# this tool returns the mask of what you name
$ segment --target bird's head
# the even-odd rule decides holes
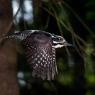
[[[52,47],[56,48],[60,48],[66,46],[73,46],[67,42],[62,36],[54,35],[56,34],[51,34],[53,42],[53,43]]]

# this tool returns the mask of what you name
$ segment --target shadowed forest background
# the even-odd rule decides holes
[[[3,42],[1,45],[0,50],[0,85],[1,83],[0,92],[4,93],[2,92],[5,92],[2,90],[7,79],[8,85],[7,82],[4,89],[6,93],[11,92],[11,88],[15,89],[12,94],[2,94],[0,93],[0,95],[40,95],[38,94],[45,95],[95,95],[95,41],[95,0],[10,0],[1,0],[0,3],[1,7],[0,8],[0,37],[2,37],[2,35],[6,35],[7,33],[11,33],[15,30],[19,31],[28,30],[44,30],[49,32],[52,33],[63,36],[67,41],[73,45],[72,47],[65,47],[58,49],[57,48],[56,55],[58,69],[58,73],[59,72],[55,79],[55,80],[48,81],[36,80],[31,79],[31,72],[30,72],[28,64],[26,62],[23,50],[21,46],[16,42],[8,40]],[[4,3],[4,7],[8,5],[8,8],[3,9],[2,5],[2,1]],[[8,57],[2,57],[2,55],[6,56]],[[5,10],[6,12],[7,13],[3,14]],[[9,84],[10,86],[10,91],[9,90]]]

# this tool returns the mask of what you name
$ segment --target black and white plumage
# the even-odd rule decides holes
[[[30,73],[32,73],[32,77],[44,79],[50,80],[54,79],[55,75],[58,73],[57,69],[56,60],[56,56],[55,52],[56,48],[61,48],[61,47],[69,45],[66,41],[62,36],[60,36],[53,34],[43,31],[39,30],[25,30],[25,31],[18,33],[13,34],[15,35],[8,36],[8,38],[13,38],[20,39],[22,44],[23,44],[23,45],[25,52],[27,60],[27,61],[29,64],[32,72]]]

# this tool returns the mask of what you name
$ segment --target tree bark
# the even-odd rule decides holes
[[[17,79],[16,75],[17,71],[16,56],[17,56],[16,49],[16,45],[13,41],[7,40],[3,42],[3,44],[0,43],[0,95],[19,95],[19,91]],[[11,0],[0,0],[0,39],[4,33],[5,34],[9,32],[10,25],[12,21],[12,13]],[[11,31],[13,31],[12,27],[10,30]]]

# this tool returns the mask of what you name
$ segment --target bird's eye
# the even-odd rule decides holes
[[[59,37],[55,37],[51,39],[53,39],[53,41],[62,41],[63,39]]]

